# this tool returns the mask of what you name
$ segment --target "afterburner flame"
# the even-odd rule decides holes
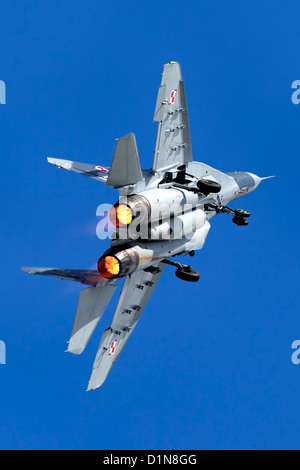
[[[107,256],[99,260],[98,267],[99,273],[105,278],[110,278],[114,277],[118,275],[120,271],[120,266],[119,262],[115,257],[111,256]]]
[[[117,226],[126,226],[130,224],[132,220],[132,214],[131,210],[128,206],[124,205],[120,205],[115,208],[116,213],[115,222],[116,227]]]

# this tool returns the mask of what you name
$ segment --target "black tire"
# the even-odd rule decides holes
[[[219,193],[221,190],[221,185],[215,181],[203,179],[199,179],[197,183],[197,186],[200,191],[205,195],[207,195],[210,193]]]
[[[249,221],[241,217],[234,217],[232,220],[232,222],[239,226],[247,226],[249,223]]]
[[[235,216],[238,217],[246,217],[246,218],[250,217],[251,213],[249,211],[242,209],[237,209],[233,212],[235,212]]]
[[[191,269],[189,270],[178,268],[175,272],[176,277],[177,277],[182,280],[184,280],[190,282],[197,282],[200,278],[200,274],[197,272]]]

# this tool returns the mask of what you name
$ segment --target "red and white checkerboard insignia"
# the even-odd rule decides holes
[[[111,344],[109,352],[108,356],[109,355],[113,355],[115,353],[116,343],[117,345],[117,340],[114,340]]]
[[[93,168],[97,170],[101,171],[105,173],[108,173],[109,171],[108,169],[101,166],[94,166]]]
[[[177,89],[173,90],[171,92],[170,98],[168,104],[168,105],[172,105],[174,103],[177,92]]]

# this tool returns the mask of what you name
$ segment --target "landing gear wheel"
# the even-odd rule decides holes
[[[232,222],[239,226],[247,226],[249,223],[249,221],[241,217],[234,217],[232,220]]]
[[[178,268],[175,272],[176,277],[180,278],[179,279],[191,282],[197,282],[200,278],[200,274],[197,272],[191,269],[187,270],[187,269]]]
[[[241,218],[246,217],[246,218],[250,217],[251,213],[249,211],[242,209],[237,209],[233,212],[235,213],[235,217],[239,218],[240,216]]]
[[[221,190],[221,185],[218,183],[214,181],[205,179],[199,179],[197,183],[197,186],[200,192],[201,192],[205,195],[207,195],[210,193],[219,193]]]

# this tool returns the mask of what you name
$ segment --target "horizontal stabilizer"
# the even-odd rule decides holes
[[[107,280],[101,277],[98,271],[94,270],[86,270],[64,269],[60,269],[47,267],[42,268],[32,267],[22,267],[21,269],[25,272],[36,275],[48,276],[63,279],[76,281],[87,285],[94,286],[101,280],[103,284],[107,284]]]
[[[89,177],[98,181],[105,182],[107,181],[109,171],[109,167],[106,167],[87,163],[83,163],[60,159],[47,157],[47,161],[60,169],[63,168]]]
[[[94,287],[89,287],[81,291],[78,303],[70,340],[69,342],[67,351],[76,354],[81,354],[85,348],[104,311],[110,300],[117,286],[107,285],[108,286]]]
[[[143,179],[136,143],[135,135],[132,133],[118,139],[114,154],[113,160],[111,165],[106,184],[113,187],[119,187],[137,183]]]

